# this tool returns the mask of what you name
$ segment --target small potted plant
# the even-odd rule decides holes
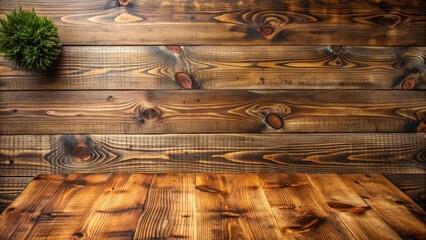
[[[58,34],[58,30],[53,21],[43,16],[39,16],[33,11],[28,11],[20,9],[17,9],[7,14],[5,19],[0,19],[0,51],[4,56],[7,59],[13,62],[16,68],[21,69],[37,71],[42,71],[50,69],[58,58],[61,51],[60,48],[61,45]]]

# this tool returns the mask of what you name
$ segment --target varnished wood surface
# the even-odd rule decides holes
[[[406,1],[387,0],[375,1],[358,0],[354,1],[298,1],[284,0],[280,1],[264,0],[237,1],[215,0],[199,0],[170,1],[166,2],[145,0],[96,0],[90,1],[76,0],[72,1],[60,0],[55,2],[26,0],[19,1],[1,0],[0,16],[16,8],[35,9],[38,13],[52,18],[58,26],[61,39],[65,44],[96,45],[138,45],[145,44],[162,45],[166,44],[209,45],[252,45],[256,44],[315,45],[426,45],[426,3],[420,0]]]
[[[426,237],[425,212],[381,175],[354,175],[256,174],[165,174],[153,175],[118,173],[116,174],[72,174],[67,177],[62,175],[42,175],[33,180],[18,198],[0,216],[0,231],[3,239],[103,239],[107,238],[122,239],[256,239],[368,239],[376,235],[383,239],[422,239]],[[80,201],[82,206],[76,207]],[[50,192],[40,190],[50,189]]]
[[[185,73],[190,79],[190,88],[195,89],[412,89],[426,89],[426,73],[425,68],[426,48],[404,47],[369,47],[347,46],[65,46],[57,64],[52,70],[42,73],[16,70],[10,62],[0,57],[0,90],[69,90],[108,89],[180,89],[185,88],[177,81],[176,74]]]
[[[424,209],[426,209],[426,178],[425,174],[384,174],[388,179],[405,194],[415,201],[416,203]]]
[[[0,97],[0,134],[24,134],[35,133],[39,134],[114,133],[251,133],[266,132],[270,133],[289,132],[419,132],[425,131],[426,109],[426,91],[371,91],[349,90],[329,91],[325,90],[307,91],[269,91],[255,90],[191,91],[85,91],[81,92],[67,91],[3,91]]]

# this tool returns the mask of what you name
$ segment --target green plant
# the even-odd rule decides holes
[[[28,11],[20,9],[17,9],[7,14],[5,19],[0,19],[0,50],[4,55],[5,58],[12,61],[17,68],[31,70],[41,71],[49,69],[57,59],[60,53],[60,43],[57,29],[53,21],[43,16],[39,16],[33,11]]]

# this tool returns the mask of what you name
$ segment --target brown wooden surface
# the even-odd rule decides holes
[[[2,0],[0,14],[2,15],[16,8],[35,9],[38,13],[52,18],[58,26],[61,39],[65,44],[96,45],[115,45],[119,44],[130,45],[150,44],[225,45],[281,44],[292,45],[325,45],[329,44],[348,45],[426,45],[426,4],[423,0],[401,1],[392,0],[372,1],[356,0],[347,2],[335,0],[323,2],[316,1],[290,0],[275,1],[269,0],[254,0],[241,2],[222,0],[192,0],[163,2],[146,0],[111,0],[75,1],[60,0],[55,2],[26,0],[19,1]]]
[[[3,91],[0,97],[0,134],[22,134],[35,133],[40,134],[93,133],[187,133],[288,132],[408,132],[425,131],[426,111],[426,91],[368,91],[350,90],[328,91],[269,91],[225,90],[219,91],[91,91],[85,92],[63,91]],[[275,126],[266,120],[269,114],[276,114],[283,123],[283,127]]]
[[[426,89],[426,73],[425,68],[426,48],[402,47],[391,47],[323,46],[177,46],[173,48],[164,46],[65,46],[58,63],[52,70],[42,73],[16,70],[10,62],[0,57],[0,90],[58,90],[119,89],[179,89],[183,88],[176,80],[175,75],[181,72],[187,74],[191,79],[193,89],[400,89],[407,86],[409,79],[414,78],[413,88]]]
[[[405,194],[408,196],[424,209],[426,209],[426,174],[384,174],[388,179]]]
[[[180,175],[166,174],[152,175],[115,173],[117,174],[71,174],[66,178],[62,175],[41,175],[30,183],[24,191],[6,210],[0,217],[0,231],[3,239],[103,239],[107,238],[122,239],[243,239],[247,238],[254,239],[365,239],[377,234],[382,239],[422,239],[426,237],[425,212],[381,175],[344,175],[266,174],[190,174]]]

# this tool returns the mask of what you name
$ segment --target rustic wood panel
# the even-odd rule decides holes
[[[49,1],[21,0],[23,1],[2,0],[0,14],[3,15],[7,12],[19,7],[26,9],[35,9],[38,13],[53,18],[59,28],[60,37],[65,44],[115,45],[119,44],[132,45],[149,44],[228,45],[280,44],[305,45],[325,45],[329,44],[346,45],[425,45],[426,41],[426,18],[426,4],[423,0],[403,1],[390,0],[374,1],[357,0],[351,2],[334,0],[330,1],[252,0],[243,2],[222,0],[192,0],[163,2],[146,0],[133,1],[125,0],[96,0],[90,1],[76,0],[72,1],[62,0],[56,1],[54,5]]]
[[[349,184],[341,180],[337,174],[309,174],[307,177],[317,191],[321,193],[327,204],[350,231],[355,238],[360,240],[363,239],[401,239],[371,208],[352,188]]]
[[[0,174],[0,215],[6,207],[18,196],[33,178],[34,177],[3,177],[3,174]],[[3,170],[3,166],[1,166],[0,170]]]
[[[143,212],[148,191],[152,179],[152,175],[132,174],[113,174],[103,190],[91,207],[90,211],[86,212],[86,216],[75,231],[74,236],[83,236],[89,239],[130,239],[134,236],[137,223],[140,216]]]
[[[269,91],[225,90],[219,91],[200,91],[28,91],[3,91],[0,97],[0,134],[22,134],[35,133],[39,134],[112,133],[177,133],[276,132],[408,132],[425,131],[426,111],[426,91],[369,91],[351,90],[329,91]]]
[[[195,176],[191,174],[180,175],[166,174],[155,175],[150,186],[147,198],[143,207],[143,214],[141,215],[137,224],[133,239],[195,239]]]
[[[25,237],[35,224],[35,220],[39,217],[42,211],[47,205],[49,201],[65,179],[64,175],[52,175],[40,175],[33,179],[28,186],[0,216],[0,239],[24,239]]]
[[[343,179],[351,184],[353,188],[376,213],[382,217],[392,229],[405,239],[424,239],[426,236],[426,224],[425,226],[426,213],[422,208],[417,205],[407,196],[402,193],[383,176],[381,175],[349,175],[341,176]]]
[[[178,73],[188,74],[193,89],[408,89],[413,88],[426,89],[426,73],[425,68],[426,48],[400,47],[314,46],[167,46],[65,46],[58,63],[53,70],[46,72],[21,71],[14,69],[12,64],[0,57],[0,90],[13,90],[118,89],[178,89],[185,88],[175,79]]]
[[[236,134],[156,135],[6,135],[0,136],[0,176],[33,176],[39,173],[106,172],[122,171],[133,172],[191,173],[250,172],[346,173],[385,173],[426,174],[426,134],[412,134]]]
[[[110,176],[109,174],[77,174],[73,173],[68,176],[59,188],[52,198],[52,199],[44,209],[37,220],[35,225],[24,239],[52,239],[50,240],[64,239],[64,236],[72,236],[79,225],[83,220],[86,214],[101,191],[106,182]]]
[[[196,174],[196,210],[197,214],[196,219],[197,239],[280,239],[282,235],[279,230],[263,191],[262,191],[258,177],[254,174],[235,175],[227,174]]]
[[[260,174],[260,180],[266,196],[284,239],[355,239],[345,226],[331,211],[322,197],[311,184],[305,175],[297,175],[273,173],[267,173],[265,174]]]
[[[419,205],[424,209],[426,209],[426,174],[387,174],[385,175],[392,183],[392,184],[399,188],[402,192],[408,196]]]

